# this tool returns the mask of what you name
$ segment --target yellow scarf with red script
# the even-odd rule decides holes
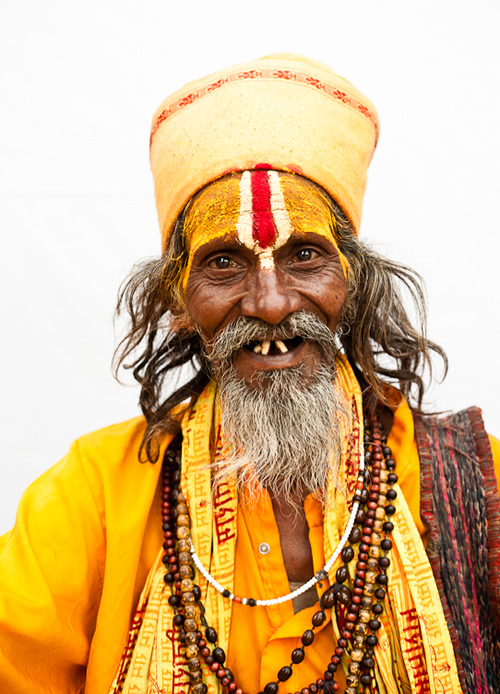
[[[378,692],[385,694],[457,693],[461,692],[452,646],[431,568],[408,506],[396,484],[398,492],[392,537],[391,563],[388,573],[389,584],[375,652],[375,676]],[[191,536],[199,559],[219,583],[232,590],[234,583],[234,568],[237,533],[238,496],[235,480],[224,481],[212,494],[211,464],[224,456],[225,445],[220,425],[220,414],[215,384],[209,383],[182,421],[183,442],[181,486],[188,503],[191,521]],[[164,582],[165,567],[162,562],[163,549],[149,574],[132,623],[127,646],[109,694],[143,694],[188,692],[189,675],[182,645],[173,624],[174,609],[167,603],[172,591]],[[361,392],[347,359],[341,355],[337,359],[338,372],[336,382],[350,404],[350,417],[342,425],[342,458],[340,468],[341,485],[329,480],[324,513],[324,557],[331,556],[341,537],[349,516],[349,501],[352,497],[362,451],[363,433]],[[217,630],[220,647],[228,652],[232,602],[210,587],[202,575],[197,575],[207,622]],[[220,682],[201,660],[204,680],[210,694],[223,694]],[[331,622],[336,640],[340,636],[333,609]],[[330,571],[329,579],[333,586],[340,558]]]

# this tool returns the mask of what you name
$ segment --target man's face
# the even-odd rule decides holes
[[[212,342],[219,332],[240,316],[256,317],[273,327],[298,310],[314,313],[331,331],[335,332],[347,294],[347,283],[338,251],[332,242],[325,236],[310,232],[306,234],[293,231],[284,245],[273,252],[274,263],[272,268],[263,266],[257,253],[240,242],[236,233],[213,239],[199,248],[194,255],[186,291],[186,303],[189,314],[199,329],[209,354]],[[272,341],[267,354],[262,354],[262,344],[252,342],[237,351],[233,357],[233,367],[249,386],[258,379],[259,372],[298,366],[302,365],[305,377],[313,375],[322,355],[317,343],[292,337],[283,341],[285,348]]]
[[[258,331],[232,355],[232,364],[237,374],[250,386],[263,381],[258,377],[264,373],[298,366],[305,383],[313,376],[321,359],[320,345],[314,339],[304,339],[288,331],[279,335],[280,339],[273,339],[273,327],[299,311],[314,315],[334,333],[347,295],[346,264],[336,246],[333,231],[334,220],[323,191],[303,177],[276,171],[255,170],[221,179],[209,185],[196,196],[186,216],[185,232],[189,253],[188,271],[184,279],[187,310],[202,336],[209,356],[214,342],[221,332],[241,316],[260,320]]]

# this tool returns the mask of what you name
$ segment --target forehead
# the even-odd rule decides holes
[[[231,235],[236,235],[240,242],[257,251],[273,250],[283,245],[290,236],[312,233],[319,234],[334,242],[335,221],[326,194],[312,182],[298,175],[270,170],[257,170],[231,174],[208,185],[193,198],[186,214],[184,232],[191,255],[203,245],[220,237]]]

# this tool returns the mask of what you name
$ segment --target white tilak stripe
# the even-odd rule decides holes
[[[254,249],[253,230],[252,194],[251,185],[251,175],[250,171],[245,171],[242,175],[239,185],[240,197],[240,202],[239,215],[236,227],[239,241],[248,248]]]
[[[259,248],[258,252],[259,256],[260,263],[262,268],[268,270],[273,270],[275,266],[274,262],[273,251],[273,247],[269,247],[263,250]]]
[[[273,249],[279,248],[285,244],[293,231],[293,227],[288,214],[278,172],[271,170],[268,173],[268,178],[271,194],[270,200],[273,217],[277,232],[275,242],[273,245]]]

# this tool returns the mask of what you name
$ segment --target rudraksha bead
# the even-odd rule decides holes
[[[289,666],[283,666],[278,673],[278,678],[281,682],[285,682],[286,681],[291,677],[292,673],[293,672],[291,667]]]
[[[322,597],[322,604],[324,608],[329,609],[333,607],[335,603],[335,594],[331,591],[327,591]]]
[[[348,579],[349,575],[349,571],[347,567],[348,566],[343,565],[338,568],[336,574],[336,579],[339,583],[343,583]]]
[[[187,662],[188,668],[190,672],[196,671],[200,669],[200,662],[198,658],[194,657],[195,658],[188,659]]]
[[[313,615],[312,620],[313,625],[317,627],[322,625],[326,618],[325,612],[319,611]],[[348,590],[349,589],[343,587],[336,596],[338,597],[340,593],[344,590]]]
[[[199,650],[197,646],[195,645],[187,645],[186,650],[186,656],[189,660],[190,659],[196,658],[199,654]]]
[[[314,632],[311,630],[306,630],[302,636],[301,640],[303,645],[308,646],[312,644],[314,640]]]
[[[353,544],[357,544],[360,540],[362,535],[361,531],[358,527],[354,527],[349,537],[349,541]]]
[[[195,684],[202,683],[202,677],[203,677],[201,669],[192,672],[189,674],[190,678],[191,684]]]
[[[211,643],[215,643],[216,642],[218,637],[217,633],[215,629],[211,627],[207,627],[206,631],[205,632],[206,640]]]
[[[341,558],[344,563],[349,563],[354,557],[354,549],[350,546],[345,546],[342,550],[341,554]]]
[[[361,662],[363,658],[364,655],[362,649],[358,648],[353,648],[352,652],[351,653],[351,660],[355,662]]]
[[[303,648],[297,648],[292,651],[291,658],[292,662],[296,664],[301,663],[303,660],[305,655],[304,650]]]
[[[226,655],[223,649],[219,647],[217,647],[212,651],[212,655],[218,663],[222,664],[225,662],[226,656]]]
[[[336,597],[338,601],[345,605],[349,604],[351,600],[351,593],[350,589],[346,586],[342,586],[342,588],[337,592]],[[324,620],[324,616],[319,624],[316,624],[314,620],[316,616],[314,614],[313,621],[314,626],[321,626]]]

